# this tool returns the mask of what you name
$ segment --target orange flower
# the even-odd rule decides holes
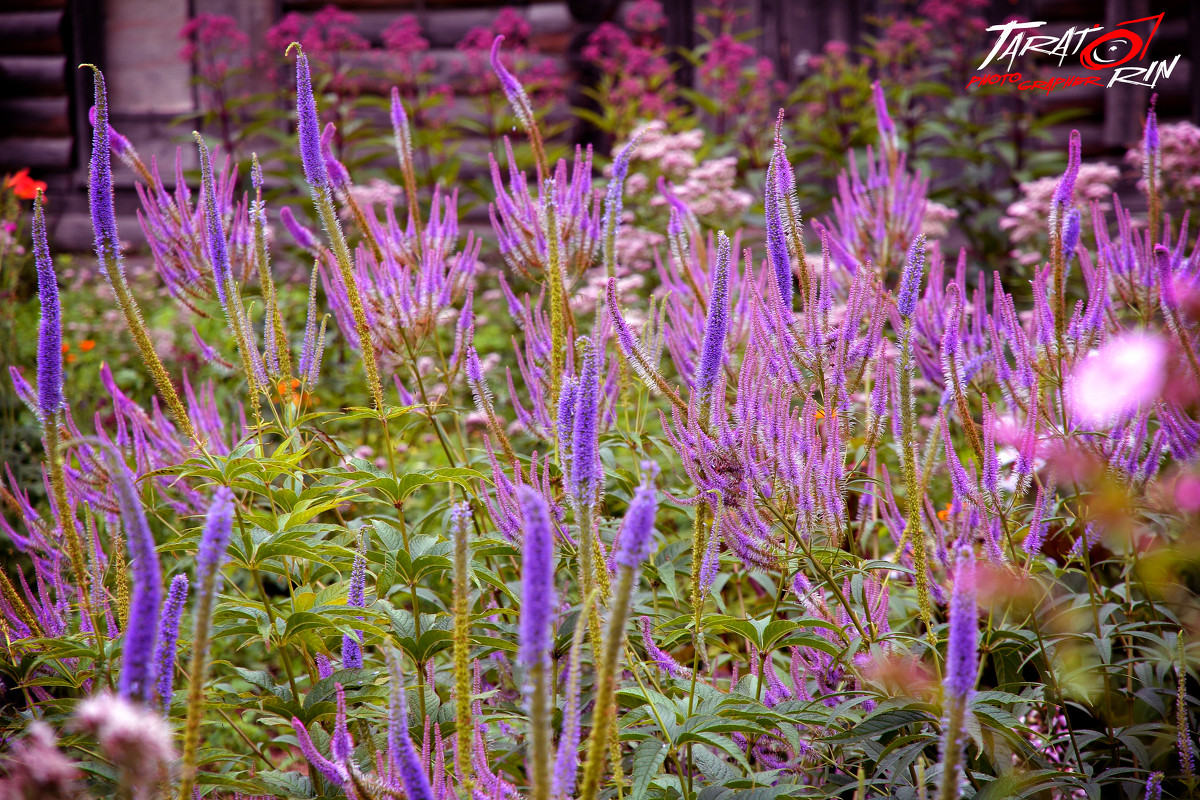
[[[61,346],[62,353],[68,353],[70,349],[70,344],[67,342],[63,342]]]
[[[822,409],[815,412],[815,418],[819,420],[825,418],[825,413]],[[831,413],[832,418],[836,420],[838,413],[837,409],[833,409]]]
[[[946,503],[944,509],[937,512],[937,516],[939,520],[944,521],[950,516],[951,511],[953,503]]]
[[[29,177],[29,169],[27,168],[5,178],[4,188],[11,188],[16,197],[23,199],[34,199],[38,190],[46,191],[48,185],[44,182],[35,180]]]
[[[88,352],[95,348],[96,344],[95,340],[87,339],[83,339],[79,344],[80,350],[84,352]]]
[[[76,355],[72,353],[68,353],[66,357],[66,363],[74,363],[76,360]]]

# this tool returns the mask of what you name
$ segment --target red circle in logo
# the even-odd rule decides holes
[[[1097,70],[1116,67],[1135,57],[1142,48],[1143,42],[1140,36],[1133,32],[1126,29],[1116,29],[1098,38],[1085,47],[1080,55],[1081,63],[1088,69]],[[1130,47],[1128,54],[1123,58],[1117,61],[1105,61],[1102,55],[1097,55],[1095,51],[1097,47],[1113,39],[1129,39]]]

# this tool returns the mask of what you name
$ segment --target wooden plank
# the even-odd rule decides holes
[[[60,9],[40,11],[0,13],[0,52],[11,55],[60,54],[64,51],[60,33],[60,29],[63,13]]]
[[[0,94],[9,96],[26,95],[66,94],[66,56],[0,56]]]
[[[69,100],[64,94],[57,97],[25,97],[0,99],[0,119],[4,120],[3,124],[5,133],[17,136],[70,136]]]
[[[17,168],[47,169],[60,170],[70,166],[73,143],[72,138],[26,137],[11,137],[0,139],[0,169],[7,170]]]

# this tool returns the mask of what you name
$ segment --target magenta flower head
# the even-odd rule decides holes
[[[95,93],[95,122],[93,126],[92,148],[89,171],[89,202],[95,241],[95,246],[101,272],[107,276],[107,270],[110,266],[120,270],[120,254],[113,193],[107,103],[104,77],[101,71],[93,66]]]
[[[1072,204],[1074,197],[1074,188],[1079,173],[1081,161],[1081,137],[1078,130],[1073,130],[1070,135],[1068,151],[1068,165],[1056,188],[1052,201],[1051,218],[1063,208]]]
[[[302,164],[306,180],[314,190],[326,189],[329,185],[329,177],[321,149],[321,132],[315,97],[313,91],[308,61],[303,51],[298,43],[293,43],[288,49],[295,47],[298,53],[296,67],[298,134]]]
[[[651,553],[654,543],[655,518],[657,509],[657,495],[655,487],[646,479],[636,491],[625,516],[614,560],[617,565],[635,570],[640,569]]]
[[[536,490],[525,484],[516,489],[524,523],[522,575],[522,606],[520,615],[518,660],[527,670],[547,661],[551,643],[551,619],[555,606],[553,528],[547,503]]]
[[[227,241],[219,210],[209,150],[198,132],[193,132],[198,146],[200,161],[204,202],[204,213],[209,255],[213,271],[213,278],[217,295],[223,309],[229,314],[227,291],[232,274]]]
[[[922,234],[915,238],[909,248],[906,263],[902,273],[897,295],[897,304],[899,312],[905,319],[911,318],[915,311],[921,285],[924,270],[925,250],[925,236]]]
[[[130,555],[130,567],[132,574],[132,589],[118,692],[122,698],[148,702],[151,698],[155,649],[161,593],[161,574],[155,542],[134,483],[134,478],[119,453],[114,448],[104,447],[107,466]]]
[[[42,195],[40,189],[35,200],[32,233],[41,317],[39,325],[37,367],[38,413],[44,426],[56,425],[56,416],[64,405],[61,307],[57,279],[48,245]]]
[[[1122,415],[1154,401],[1160,396],[1166,379],[1167,345],[1159,335],[1146,331],[1132,331],[1114,337],[1099,350],[1091,353],[1077,365],[1068,382],[1068,394],[1074,416],[1082,425],[1106,426]]]
[[[159,629],[157,648],[154,664],[156,669],[156,703],[163,709],[169,708],[173,690],[176,649],[182,613],[186,602],[189,584],[186,575],[178,574],[171,582],[166,601],[163,606]]]
[[[965,545],[958,548],[949,613],[949,629],[944,686],[947,695],[955,699],[968,700],[974,691],[978,666],[978,641],[979,637],[976,598],[976,573],[974,553],[971,547]]]
[[[408,714],[403,672],[398,654],[390,649],[386,654],[390,677],[388,719],[388,751],[391,774],[398,777],[408,800],[433,800],[434,793],[421,758],[415,747],[409,734]]]
[[[881,85],[878,80],[872,84],[874,101],[877,118],[878,129],[882,137],[889,140],[894,139],[896,135],[896,129],[893,121],[889,114],[884,94]]]
[[[724,348],[730,317],[729,278],[731,255],[731,246],[728,238],[723,230],[718,233],[718,248],[716,270],[712,291],[709,300],[707,317],[694,382],[698,399],[702,405],[710,405],[715,386],[724,362]],[[790,290],[790,272],[788,285]]]

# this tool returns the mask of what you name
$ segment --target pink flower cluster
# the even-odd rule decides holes
[[[1042,237],[1046,236],[1051,203],[1060,178],[1055,176],[1020,184],[1021,197],[1007,208],[1006,215],[999,221],[999,228],[1007,231],[1014,248],[1011,255],[1023,264],[1037,263],[1042,257]],[[1090,228],[1091,201],[1099,201],[1101,210],[1107,210],[1119,172],[1118,168],[1107,164],[1082,164],[1074,187],[1084,219],[1083,230]]]
[[[1159,132],[1161,163],[1161,184],[1158,188],[1163,197],[1169,201],[1177,201],[1189,206],[1200,205],[1200,128],[1189,121],[1160,125]],[[1139,142],[1126,153],[1126,160],[1140,170],[1144,160],[1143,141]],[[1146,191],[1144,178],[1137,183],[1139,190]]]
[[[658,34],[666,22],[659,0],[638,0],[626,14],[626,24],[633,34],[612,23],[603,23],[591,35],[582,52],[583,57],[594,65],[611,81],[605,99],[606,104],[616,109],[620,117],[630,126],[636,120],[655,119],[666,115],[675,96],[674,71],[667,57],[667,51]]]

